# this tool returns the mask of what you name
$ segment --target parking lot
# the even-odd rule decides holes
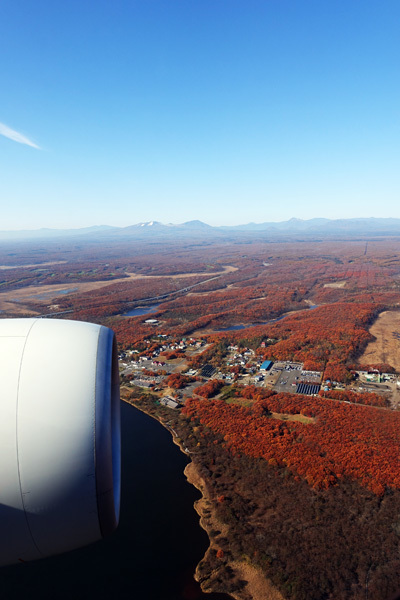
[[[280,392],[295,393],[296,385],[304,378],[301,376],[302,368],[302,363],[280,363],[273,366],[273,371],[280,371],[280,375],[276,382],[274,386],[274,391]]]
[[[322,373],[314,371],[307,371],[303,370],[303,363],[292,363],[275,363],[271,371],[271,375],[278,372],[280,374],[275,384],[273,389],[278,392],[296,393],[296,385],[302,382],[309,383],[320,384],[321,374]]]

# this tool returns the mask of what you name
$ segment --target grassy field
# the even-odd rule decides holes
[[[368,344],[363,354],[359,359],[359,364],[370,364],[387,363],[391,365],[398,371],[400,371],[400,312],[394,311],[385,311],[380,314],[378,318],[369,330],[376,339]]]

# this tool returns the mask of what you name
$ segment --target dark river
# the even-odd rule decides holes
[[[193,508],[193,503],[201,494],[185,480],[183,472],[187,459],[172,441],[171,436],[159,423],[129,405],[122,403],[122,494],[120,524],[118,529],[110,538],[66,555],[0,569],[0,598],[6,600],[31,598],[73,600],[103,599],[156,600],[229,600],[230,596],[222,594],[203,594],[193,578],[194,569],[208,547],[208,537],[199,525],[199,519]]]
[[[288,316],[292,315],[294,313],[288,313],[282,315],[278,317],[265,322],[248,324],[244,325],[236,325],[220,329],[214,331],[217,333],[227,331],[235,331],[245,329],[256,326],[271,324],[282,320]],[[319,305],[312,305],[305,309],[301,310],[310,310],[315,309],[319,307]]]

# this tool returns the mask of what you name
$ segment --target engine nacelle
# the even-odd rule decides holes
[[[120,493],[120,410],[118,366],[115,337],[110,329],[89,323],[48,319],[5,319],[0,321],[0,565],[32,560],[68,551],[100,539],[115,529],[119,519]]]

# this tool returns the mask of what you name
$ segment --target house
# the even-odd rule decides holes
[[[160,403],[165,406],[170,408],[175,409],[178,407],[179,407],[179,403],[175,400],[172,398],[168,396],[166,396],[160,400]]]

